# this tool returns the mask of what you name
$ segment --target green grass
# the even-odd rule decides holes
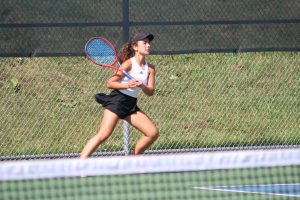
[[[287,52],[267,53],[217,53],[165,56],[150,56],[148,60],[157,66],[156,93],[153,97],[140,96],[139,105],[153,120],[159,128],[161,136],[151,149],[201,148],[214,147],[233,147],[283,145],[299,145],[300,117],[299,101],[300,97],[300,54]],[[31,154],[60,153],[79,152],[88,139],[97,131],[101,118],[102,108],[96,104],[93,97],[96,92],[109,92],[105,87],[105,82],[111,74],[111,70],[103,70],[81,57],[63,57],[58,58],[0,58],[0,110],[2,114],[0,118],[0,156]],[[122,128],[120,123],[111,138],[97,150],[101,151],[114,151],[122,149]],[[132,129],[131,140],[132,147],[141,134]]]
[[[179,148],[186,146],[214,147],[219,146],[239,146],[252,145],[257,146],[266,145],[299,144],[297,137],[299,133],[299,105],[298,101],[299,97],[299,54],[281,53],[266,53],[260,54],[249,53],[245,54],[208,54],[195,56],[191,55],[186,55],[170,58],[168,63],[172,63],[166,75],[173,73],[180,78],[176,81],[166,81],[158,88],[166,93],[165,107],[169,108],[168,104],[173,104],[172,109],[166,111],[158,121],[162,123],[162,130],[172,130],[170,136],[174,134],[178,141],[175,145]],[[171,115],[169,120],[170,126],[165,125],[165,119],[173,109],[182,112]],[[177,123],[176,129],[172,128]],[[175,103],[171,101],[176,99]]]

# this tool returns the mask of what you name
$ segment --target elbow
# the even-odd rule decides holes
[[[154,90],[150,90],[152,91],[149,91],[147,95],[149,96],[153,96],[154,94]]]
[[[148,93],[145,95],[149,96],[153,96],[155,94],[152,93]]]

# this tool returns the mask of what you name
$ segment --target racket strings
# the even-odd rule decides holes
[[[112,65],[115,63],[116,59],[116,53],[112,46],[105,41],[99,38],[95,38],[97,39],[92,39],[91,41],[87,43],[86,47],[86,51],[87,53],[93,61],[101,65]]]

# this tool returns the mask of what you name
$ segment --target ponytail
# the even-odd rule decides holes
[[[117,56],[118,58],[118,60],[120,63],[121,64],[128,59],[134,56],[134,52],[135,53],[131,43],[125,43],[120,49],[120,50]]]

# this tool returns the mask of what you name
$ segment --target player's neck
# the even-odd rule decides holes
[[[145,64],[145,56],[143,55],[137,54],[134,56],[136,61],[139,66],[144,66]]]

